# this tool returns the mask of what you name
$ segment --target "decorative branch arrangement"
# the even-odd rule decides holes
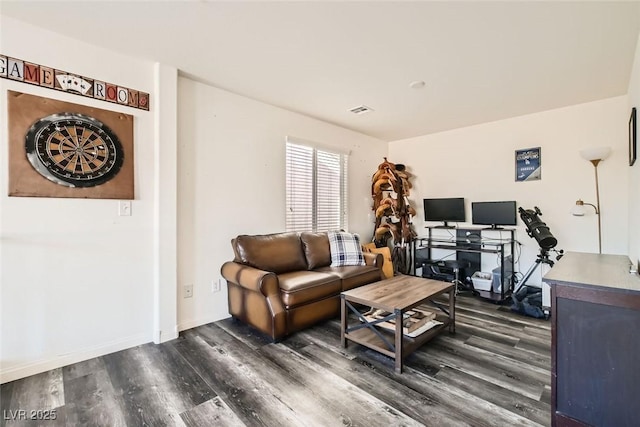
[[[411,242],[417,235],[413,229],[412,218],[416,213],[415,209],[411,206],[408,198],[412,185],[409,180],[412,176],[406,169],[404,165],[391,163],[385,157],[383,162],[378,167],[372,178],[372,188],[373,208],[375,215],[374,241],[377,247],[388,246],[391,238],[393,247],[392,258],[394,265],[394,270],[399,273],[406,274],[410,271],[410,265],[408,261]]]

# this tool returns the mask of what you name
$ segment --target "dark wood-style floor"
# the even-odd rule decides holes
[[[459,297],[457,307],[457,333],[441,335],[407,358],[405,372],[396,375],[392,359],[352,343],[344,350],[340,345],[340,320],[329,321],[275,344],[236,321],[229,319],[185,331],[175,340],[159,345],[149,344],[100,357],[2,385],[0,389],[1,426],[35,425],[52,426],[158,426],[171,425],[204,426],[507,426],[550,425],[550,322],[510,313],[509,309],[470,297]],[[13,420],[18,410],[48,410],[55,409],[57,419],[53,421],[28,422]]]

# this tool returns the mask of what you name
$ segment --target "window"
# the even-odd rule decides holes
[[[347,165],[348,155],[301,144],[287,137],[286,151],[286,231],[323,231],[345,229],[347,222]]]

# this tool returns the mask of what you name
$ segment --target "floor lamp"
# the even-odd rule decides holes
[[[592,148],[581,150],[580,153],[583,158],[589,161],[593,164],[595,173],[596,199],[596,204],[583,202],[580,198],[576,201],[576,205],[572,208],[571,213],[575,216],[583,216],[586,214],[584,205],[588,205],[593,207],[597,216],[598,222],[598,232],[599,254],[603,253],[602,252],[601,214],[599,194],[598,167],[599,163],[605,159],[611,154],[611,147],[599,147],[595,148]]]

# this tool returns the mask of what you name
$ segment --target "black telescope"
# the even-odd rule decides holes
[[[529,209],[525,210],[521,206],[518,210],[521,218],[527,228],[527,232],[529,236],[534,238],[542,249],[547,250],[554,248],[557,244],[557,239],[553,236],[545,222],[544,222],[539,218],[542,214],[538,207],[534,207],[534,210]]]

